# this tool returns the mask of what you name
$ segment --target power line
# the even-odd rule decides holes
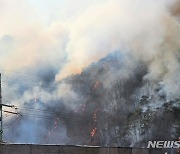
[[[24,112],[22,110],[28,111],[28,109],[31,113],[32,114],[30,115],[35,115],[35,117],[38,111],[38,113],[41,112],[39,113],[46,112],[44,113],[49,114],[49,117],[51,115],[55,116],[54,115],[64,116],[66,115],[59,112],[51,111],[47,109],[47,110],[40,109],[36,109],[28,107],[21,107],[14,105],[4,105],[7,106],[11,106],[15,109],[18,110],[19,108],[20,112],[19,110],[19,114],[25,115],[26,114],[27,116],[27,113],[23,114],[22,112]],[[37,116],[41,116],[42,118],[46,116],[42,115],[37,115]],[[33,111],[35,114],[32,113]],[[8,100],[7,102],[9,102]]]
[[[19,110],[18,112],[23,115],[23,114],[26,115],[41,116],[42,118],[46,116],[42,115],[37,115],[40,114],[45,113],[47,115],[48,113],[48,116],[56,116],[54,115],[59,116],[72,116],[68,114],[70,113],[65,113],[61,112],[53,111],[47,109],[43,109],[27,107],[22,106],[22,107],[15,105],[10,105],[13,106],[14,109]],[[25,111],[30,112],[32,113],[30,114],[24,113]],[[11,102],[9,101],[6,99],[5,98],[6,102]],[[75,116],[74,113],[73,116]]]
[[[23,116],[32,116],[40,118],[54,118],[54,116],[61,116],[65,117],[64,116],[68,117],[72,115],[62,113],[60,112],[51,111],[49,110],[37,109],[25,107],[21,107],[15,106],[14,105],[15,109],[19,109],[20,111],[18,113]],[[25,113],[23,110],[28,111]],[[44,113],[47,115],[42,115]],[[31,112],[32,113],[29,113],[27,112]]]
[[[40,109],[36,109],[28,107],[21,107],[14,105],[5,105],[7,106],[11,106],[16,109],[21,109],[32,110],[33,112],[33,110],[37,112],[41,111],[46,112],[50,112],[54,113],[54,111],[51,111],[47,109],[46,110]],[[8,99],[3,98],[6,102],[10,103],[10,101],[6,100]]]
[[[2,110],[3,112],[13,114],[18,115],[22,115],[20,113],[12,112],[13,111]]]
[[[7,105],[9,106],[13,106],[13,108],[21,110],[25,109],[23,110],[28,110],[36,112],[43,111],[41,112],[46,112],[47,113],[48,112],[57,114],[57,113],[61,114],[58,112],[53,111],[46,109],[37,109],[29,107],[26,107],[22,106],[22,107],[15,105]],[[8,100],[4,98],[3,98],[5,101],[11,104],[10,102],[12,102]]]
[[[13,105],[2,104],[1,102],[0,106],[11,107],[11,108],[15,106]]]
[[[21,115],[30,116],[28,115],[34,116],[38,116],[39,118],[39,115],[41,119],[42,118],[48,117],[48,119],[50,115],[50,117],[53,116],[61,116],[65,117],[63,116],[68,117],[72,115],[70,115],[65,113],[53,111],[46,109],[38,109],[27,107],[21,107],[14,105],[13,105],[16,110],[21,110],[17,113],[20,113]],[[41,115],[42,114],[43,114],[44,113],[47,115],[49,116]],[[25,114],[24,111],[24,110],[27,111]],[[27,112],[31,112],[30,114],[28,113]],[[75,116],[74,114],[73,116]]]

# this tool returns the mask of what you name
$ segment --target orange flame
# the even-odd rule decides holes
[[[93,128],[95,129],[92,129],[91,133],[91,137],[94,137],[96,133],[97,129],[98,128]]]

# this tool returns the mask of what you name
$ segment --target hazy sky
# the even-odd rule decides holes
[[[15,26],[16,24],[24,21],[32,24],[32,21],[41,23],[44,26],[50,26],[52,23],[57,21],[72,20],[89,8],[107,0],[100,0],[97,2],[94,0],[85,0],[87,1],[80,0],[76,1],[70,0],[0,0],[0,10],[1,16],[0,14],[1,21],[1,25],[7,27],[9,30],[13,28],[17,28]],[[2,30],[0,30],[4,32],[6,31]]]
[[[50,23],[58,19],[59,17],[59,15],[62,11],[67,2],[67,0],[29,0],[29,1],[35,9],[38,16],[43,19],[45,23]]]
[[[165,37],[169,35],[177,35],[176,31],[179,25],[177,21],[170,12],[170,8],[177,0],[103,0],[21,0],[0,0],[0,65],[5,69],[16,70],[20,70],[24,71],[29,69],[33,70],[34,66],[45,63],[59,68],[59,73],[56,78],[61,78],[73,73],[80,73],[83,68],[91,64],[92,62],[97,61],[113,51],[127,51],[131,50],[143,59],[150,61],[154,61],[156,54],[159,54],[159,49],[162,45]],[[170,34],[167,34],[170,29],[172,30]]]

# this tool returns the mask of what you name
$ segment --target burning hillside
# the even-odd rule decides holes
[[[12,1],[0,0],[0,17],[1,21],[0,36],[0,69],[2,73],[2,92],[4,104],[14,104],[13,108],[3,114],[4,140],[9,142],[28,143],[40,143],[49,144],[53,143],[66,144],[100,145],[109,146],[143,146],[149,140],[173,140],[180,136],[180,117],[179,113],[180,107],[180,33],[179,10],[179,0],[137,0],[133,1],[129,0],[101,0],[97,2],[88,0],[85,5],[83,0],[65,2],[59,1],[53,3],[49,2],[16,0]],[[18,114],[14,116],[10,114],[14,112]],[[78,2],[83,5],[77,5]],[[53,10],[56,5],[57,9]]]

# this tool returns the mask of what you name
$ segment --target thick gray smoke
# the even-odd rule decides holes
[[[142,140],[136,129],[131,129],[133,143],[126,142],[122,139],[116,139],[121,128],[123,131],[128,124],[126,122],[131,113],[138,112],[138,100],[145,95],[155,100],[153,96],[157,98],[156,94],[154,90],[159,88],[158,95],[163,96],[163,100],[155,101],[156,106],[162,105],[162,102],[170,102],[176,99],[180,99],[180,72],[180,33],[179,10],[179,0],[161,0],[157,1],[153,0],[109,0],[111,1],[103,0],[97,3],[93,2],[89,7],[79,9],[80,11],[75,15],[65,20],[58,20],[50,25],[48,28],[33,18],[34,10],[28,2],[22,1],[22,9],[19,10],[15,1],[11,4],[4,0],[2,0],[0,10],[2,13],[6,7],[5,16],[0,15],[1,22],[2,27],[0,31],[0,68],[2,72],[3,79],[3,101],[8,104],[10,103],[20,107],[13,112],[19,112],[23,116],[15,117],[7,115],[4,134],[5,140],[15,142],[46,143],[77,144],[122,145],[131,145]],[[10,11],[12,11],[18,18],[19,25],[15,22]],[[125,132],[123,138],[130,138]],[[13,28],[11,26],[12,22],[16,23]],[[26,6],[29,11],[25,11]],[[135,124],[134,128],[139,128]],[[145,107],[142,111],[146,111]],[[23,17],[22,12],[25,13]]]

